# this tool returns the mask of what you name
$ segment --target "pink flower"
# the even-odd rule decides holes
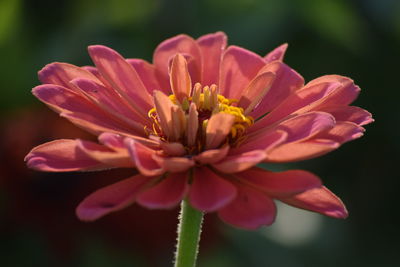
[[[337,148],[344,143],[362,136],[364,131],[362,126],[373,121],[370,114],[361,108],[349,105],[357,96],[360,90],[351,79],[336,75],[322,76],[304,85],[304,80],[298,73],[282,62],[287,45],[282,45],[263,57],[236,46],[227,46],[227,38],[223,32],[201,36],[197,41],[186,35],[179,35],[161,43],[154,52],[153,65],[141,59],[125,59],[112,49],[99,45],[89,46],[89,53],[96,67],[79,67],[65,63],[51,63],[38,72],[42,85],[33,88],[33,94],[63,117],[98,137],[99,143],[82,140],[62,139],[43,144],[33,149],[26,157],[28,166],[41,171],[60,172],[98,170],[113,168],[135,168],[141,173],[94,192],[81,202],[77,209],[77,216],[84,221],[95,220],[109,213],[122,209],[135,202],[150,209],[166,209],[174,207],[185,197],[195,209],[207,212],[217,212],[222,220],[237,227],[252,229],[272,224],[276,216],[275,199],[287,204],[337,218],[347,218],[347,211],[340,199],[322,185],[318,177],[308,171],[294,170],[276,173],[255,166],[261,162],[281,163],[304,160],[323,155]]]

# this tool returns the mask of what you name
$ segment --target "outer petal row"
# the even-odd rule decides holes
[[[318,212],[330,216],[340,218],[346,217],[347,212],[342,202],[332,193],[320,184],[319,178],[308,172],[295,170],[286,172],[274,173],[256,168],[238,174],[230,180],[220,176],[207,168],[196,168],[191,186],[186,173],[171,174],[165,177],[154,176],[150,177],[138,175],[101,189],[88,196],[77,208],[78,217],[83,220],[95,220],[109,213],[126,207],[136,201],[143,206],[150,208],[171,208],[175,206],[187,195],[192,206],[206,212],[218,211],[219,216],[226,222],[238,227],[248,229],[255,229],[263,225],[271,225],[275,219],[276,208],[272,198],[277,198],[288,204]]]

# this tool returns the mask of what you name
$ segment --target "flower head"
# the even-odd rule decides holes
[[[56,172],[98,170],[110,168],[137,168],[139,174],[103,188],[89,195],[76,209],[80,220],[91,221],[135,203],[153,209],[174,207],[185,197],[195,209],[207,212],[217,212],[222,220],[237,227],[252,229],[272,224],[276,215],[275,200],[337,218],[346,218],[347,212],[341,200],[322,185],[318,177],[308,171],[294,170],[275,173],[255,166],[263,162],[289,162],[309,159],[328,153],[346,142],[362,136],[365,124],[372,122],[371,114],[360,108],[348,105],[357,97],[360,90],[351,79],[336,75],[322,76],[304,85],[304,79],[282,61],[287,45],[282,45],[263,57],[237,46],[227,46],[226,34],[219,32],[203,36],[196,40],[186,35],[179,35],[161,43],[154,52],[153,65],[141,59],[126,59],[112,49],[99,45],[89,46],[89,53],[96,67],[79,67],[64,63],[53,63],[46,66],[38,73],[43,84],[32,89],[34,95],[72,123],[98,136],[98,143],[82,140],[56,140],[36,147],[26,157],[27,165],[35,169]]]

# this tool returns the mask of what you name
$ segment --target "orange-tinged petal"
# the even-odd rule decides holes
[[[199,124],[198,119],[198,115],[197,108],[195,103],[191,103],[190,107],[189,108],[189,113],[187,123],[187,141],[189,146],[193,146],[195,143],[197,135]]]
[[[210,149],[217,148],[230,132],[235,119],[236,118],[232,115],[225,113],[219,113],[214,115],[209,119],[209,120],[207,124],[206,133],[206,149]]]
[[[171,110],[174,105],[169,98],[169,97],[160,91],[154,91],[153,93],[155,106],[161,127],[164,134],[168,137],[173,135],[172,115]]]
[[[186,123],[187,125],[186,117],[184,112],[180,106],[172,106],[171,108],[171,112],[172,120],[171,129],[173,134],[170,136],[170,141],[175,141],[181,139],[182,136],[184,136],[186,129]]]
[[[189,75],[187,63],[185,59],[181,54],[177,54],[173,59],[170,72],[170,80],[171,88],[173,93],[181,104],[185,98],[188,99],[191,92],[192,85],[190,75]]]
[[[165,172],[170,172],[175,173],[180,172],[184,172],[195,165],[195,163],[192,159],[184,157],[162,157],[155,154],[152,157]]]
[[[212,149],[204,151],[197,155],[193,157],[194,160],[202,164],[209,164],[216,163],[220,161],[226,157],[229,151],[229,148],[231,148],[227,145],[223,147],[218,149]]]
[[[163,150],[167,155],[172,156],[183,156],[186,152],[185,148],[184,147],[181,143],[175,142],[161,142],[160,145]]]
[[[275,74],[271,72],[264,72],[257,76],[252,80],[244,91],[239,101],[238,106],[244,108],[245,110],[244,114],[246,115],[250,114],[253,110],[260,102],[267,93],[271,87],[275,78]]]

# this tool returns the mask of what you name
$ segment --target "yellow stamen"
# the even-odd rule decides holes
[[[203,88],[203,96],[204,94],[203,100],[204,98],[203,103],[203,108],[207,110],[210,110],[210,91],[208,86],[207,86]]]
[[[169,98],[176,107],[171,111],[172,115],[172,119],[174,127],[172,136],[165,136],[162,130],[155,107],[149,110],[148,115],[153,121],[153,133],[150,129],[145,128],[146,133],[158,136],[163,140],[170,140],[170,138],[177,140],[185,140],[187,133],[189,110],[192,103],[197,110],[196,115],[200,123],[197,135],[197,141],[193,140],[190,145],[184,141],[187,150],[190,154],[202,151],[204,145],[205,133],[207,128],[208,120],[211,116],[221,112],[234,115],[234,122],[227,137],[226,142],[233,146],[239,145],[246,139],[245,135],[246,129],[254,123],[254,119],[250,116],[246,116],[244,108],[238,107],[234,104],[240,102],[236,99],[232,99],[226,98],[222,95],[218,94],[218,87],[213,83],[209,88],[208,86],[202,87],[201,83],[196,83],[193,88],[192,95],[179,102],[174,94],[170,94]]]
[[[152,118],[155,113],[156,113],[156,109],[154,108],[153,108],[149,110],[148,113],[148,117]]]

